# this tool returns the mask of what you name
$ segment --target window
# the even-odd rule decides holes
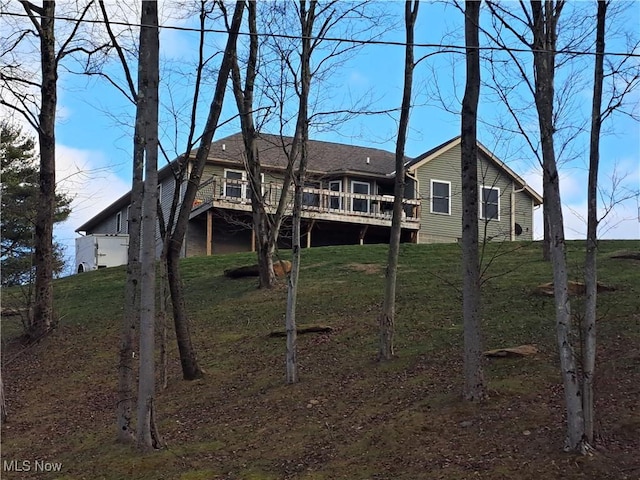
[[[241,198],[246,198],[246,184],[244,181],[246,177],[244,171],[234,170],[225,170],[224,173],[225,180],[224,185],[224,194],[226,197]]]
[[[320,207],[320,195],[315,192],[303,191],[303,205],[309,207]],[[321,187],[319,182],[305,182],[305,188],[314,189],[320,189]]]
[[[370,212],[370,198],[361,198],[353,197],[351,204],[351,210],[355,212],[363,212],[367,213]],[[351,181],[351,190],[353,194],[359,194],[370,195],[370,184],[365,182],[355,181]]]
[[[494,187],[483,187],[481,189],[481,218],[489,220],[494,219],[499,220],[500,202],[500,196],[499,189]]]
[[[331,194],[330,197],[329,208],[335,210],[342,210],[342,196],[338,194]],[[338,180],[339,181],[329,181],[329,190],[333,192],[342,192],[342,181]]]
[[[434,180],[431,180],[431,213],[448,214],[446,215],[451,215],[451,196],[450,194],[451,186],[450,182]]]
[[[119,212],[116,215],[116,233],[121,233],[122,231],[122,214],[123,213]]]

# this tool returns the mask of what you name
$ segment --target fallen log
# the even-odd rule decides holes
[[[622,252],[617,252],[613,254],[612,254],[610,258],[615,259],[621,259],[640,260],[640,251],[624,251]]]
[[[583,282],[567,281],[568,294],[574,296],[579,295],[583,295],[585,292],[585,286]],[[541,284],[536,287],[535,292],[542,295],[550,296],[554,296],[554,285],[552,281],[548,283]],[[597,292],[603,292],[614,291],[617,289],[615,287],[602,284],[598,282],[597,287]]]
[[[312,326],[301,327],[296,329],[298,335],[310,333],[329,333],[333,331],[333,328],[329,326],[314,325]],[[286,337],[287,333],[286,330],[276,330],[269,333],[268,337]]]
[[[538,349],[533,345],[519,345],[521,346],[505,348],[491,350],[484,352],[484,355],[488,357],[519,357],[530,356],[534,355],[538,353]]]
[[[248,277],[259,277],[259,266],[255,264],[253,265],[245,266],[224,270],[224,276],[234,279]],[[291,271],[291,262],[284,260],[278,262],[274,262],[274,272],[277,277],[282,277]]]

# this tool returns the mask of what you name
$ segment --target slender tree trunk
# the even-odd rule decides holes
[[[297,295],[300,261],[301,216],[304,184],[308,159],[307,147],[309,122],[308,113],[308,106],[311,78],[311,56],[312,52],[311,41],[314,26],[316,1],[310,0],[307,11],[307,0],[300,0],[299,4],[302,51],[300,59],[300,65],[299,105],[295,136],[291,151],[292,158],[289,158],[289,164],[293,166],[299,148],[300,156],[295,182],[293,214],[292,265],[288,280],[287,307],[285,319],[287,336],[286,361],[286,383],[291,384],[298,382],[297,359],[297,344],[296,313]]]
[[[256,248],[259,276],[259,288],[273,288],[276,283],[276,278],[273,268],[273,257],[277,241],[280,222],[273,222],[266,210],[262,190],[261,176],[262,170],[256,140],[257,135],[254,119],[254,92],[259,46],[256,19],[256,2],[248,2],[249,50],[244,87],[242,85],[238,60],[234,58],[232,72],[233,91],[240,116],[240,122],[244,142],[247,170],[249,174],[249,183],[252,194],[251,200],[252,208],[253,229],[256,239]],[[277,218],[284,214],[284,210],[280,210],[273,216]]]
[[[41,101],[38,132],[40,152],[39,191],[39,206],[37,210],[35,228],[35,251],[34,260],[36,272],[35,279],[35,295],[32,322],[30,330],[32,338],[38,338],[46,333],[52,326],[54,322],[53,297],[53,229],[55,209],[55,125],[57,101],[57,69],[56,44],[54,27],[55,1],[43,1],[40,17],[40,29],[39,33],[42,77],[41,90]]]
[[[190,328],[182,284],[180,269],[180,257],[179,252],[172,252],[171,249],[166,261],[167,277],[172,300],[172,309],[174,321],[174,326],[183,375],[184,380],[194,380],[203,376],[203,371],[199,365],[195,351],[192,342]]]
[[[140,321],[140,359],[137,418],[137,442],[140,449],[147,450],[159,447],[159,439],[155,438],[154,431],[153,413],[155,393],[155,329],[156,273],[155,269],[156,251],[157,195],[158,118],[159,52],[158,10],[157,1],[143,2],[140,33],[138,107],[143,111],[142,118],[145,146],[145,179],[142,218],[141,284],[140,303],[141,310]]]
[[[180,254],[184,240],[191,210],[203,173],[222,108],[227,82],[231,68],[233,58],[236,52],[236,43],[242,19],[244,8],[244,1],[236,1],[232,23],[217,80],[214,95],[210,105],[209,113],[187,184],[184,196],[172,235],[168,242],[167,253],[167,272],[172,301],[173,315],[184,380],[193,380],[201,377],[203,372],[198,363],[196,353],[192,345],[189,322],[179,268]]]
[[[550,261],[551,257],[550,251],[551,247],[551,241],[548,206],[546,200],[549,194],[548,189],[550,183],[545,170],[543,168],[543,232],[542,253],[542,257],[544,261]]]
[[[478,174],[477,115],[480,87],[479,21],[480,1],[466,0],[465,5],[466,73],[466,86],[462,104],[461,149],[461,176],[463,209],[462,216],[463,319],[464,327],[464,398],[468,400],[483,400],[486,396],[486,389],[483,371],[483,355],[482,350],[480,272],[478,246],[479,242],[478,207]]]
[[[565,396],[565,403],[567,415],[567,433],[565,441],[565,450],[583,452],[584,448],[584,424],[580,381],[572,338],[572,317],[567,285],[568,279],[565,239],[559,181],[554,146],[554,92],[555,54],[557,34],[557,24],[564,2],[560,1],[542,3],[532,0],[531,5],[533,23],[535,90],[535,100],[538,116],[543,158],[543,175],[547,179],[545,205],[548,210],[548,223],[550,238],[550,250],[553,272],[556,315],[556,331]]]
[[[300,240],[302,192],[302,188],[299,183],[302,179],[297,176],[294,192],[294,200],[292,224],[292,262],[291,271],[288,277],[287,307],[285,320],[286,340],[286,384],[298,383],[297,357],[297,338],[296,315],[297,294],[300,262]]]
[[[1,370],[0,372],[0,425],[4,425],[6,421],[8,416],[5,399],[4,389]]]
[[[599,0],[597,12],[596,45],[596,51],[594,73],[594,90],[592,108],[592,118],[590,138],[590,158],[588,188],[588,219],[585,266],[585,313],[581,333],[582,342],[583,396],[584,427],[585,441],[594,446],[594,398],[593,383],[595,370],[596,348],[596,315],[597,293],[597,230],[598,224],[597,201],[597,193],[599,162],[599,148],[602,119],[601,109],[603,90],[605,39],[605,28],[607,9],[607,1]]]
[[[137,363],[134,357],[134,345],[136,337],[136,329],[140,320],[140,286],[141,266],[140,262],[142,201],[144,189],[143,179],[144,157],[144,140],[142,130],[142,111],[137,108],[133,152],[133,176],[128,225],[129,242],[124,297],[124,307],[118,370],[119,381],[118,388],[117,423],[118,432],[117,437],[120,442],[131,442],[135,436],[132,423],[132,414],[135,397],[134,389],[135,369]]]
[[[565,402],[567,418],[567,435],[565,441],[565,450],[583,452],[584,427],[580,380],[572,338],[573,336],[572,317],[567,285],[568,279],[563,223],[558,177],[554,162],[548,166],[551,184],[549,202],[551,245],[551,260],[553,267],[554,293],[556,312],[556,332],[560,358],[560,363],[565,395]]]
[[[159,303],[159,309],[157,315],[157,325],[159,329],[159,333],[158,337],[160,342],[160,364],[159,377],[162,389],[166,389],[168,384],[168,362],[167,339],[167,300],[170,295],[167,279],[166,270],[161,268],[158,273],[160,278],[158,279]]]
[[[410,114],[411,104],[414,62],[413,48],[415,23],[420,3],[416,0],[412,2],[405,2],[405,21],[406,39],[403,95],[395,157],[396,161],[393,211],[387,267],[385,279],[383,306],[378,318],[380,339],[378,356],[378,360],[390,360],[394,356],[395,306],[398,260],[401,236],[401,229],[405,183],[405,146]]]

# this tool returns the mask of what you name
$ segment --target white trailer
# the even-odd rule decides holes
[[[97,269],[123,265],[127,263],[129,235],[123,234],[93,234],[75,238],[76,250],[76,272],[79,273]]]

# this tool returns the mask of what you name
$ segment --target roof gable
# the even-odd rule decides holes
[[[481,155],[490,162],[533,198],[535,206],[543,204],[543,198],[527,184],[525,180],[517,174],[483,145],[479,142],[477,142],[480,156]],[[412,172],[455,147],[461,143],[461,137],[457,136],[422,154],[406,164],[407,169]]]

